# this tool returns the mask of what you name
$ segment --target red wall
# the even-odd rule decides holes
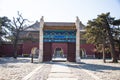
[[[52,54],[53,54],[55,49],[58,48],[62,48],[64,54],[67,55],[67,43],[52,43]]]
[[[23,54],[30,54],[31,53],[31,49],[34,47],[40,48],[39,47],[39,42],[27,42],[23,43]]]
[[[20,44],[18,45],[18,49],[17,54],[19,55],[26,54],[30,54],[31,53],[31,49],[34,47],[40,48],[39,47],[39,43],[37,42],[26,42],[22,44]],[[0,46],[0,56],[11,56],[9,57],[13,56],[14,48],[13,49],[13,44],[3,44],[1,45]]]
[[[76,43],[68,43],[68,49],[67,60],[71,62],[75,62],[76,50]]]
[[[94,46],[93,44],[82,44],[81,43],[80,48],[85,49],[86,53],[86,55],[95,55],[94,51],[93,51],[95,47]]]
[[[30,54],[31,53],[31,49],[34,47],[40,48],[39,47],[39,43],[37,42],[26,42],[24,43],[19,45],[18,50],[18,54],[21,55],[23,54],[21,53],[26,54]],[[2,54],[3,55],[12,56],[13,54],[13,45],[11,44],[2,44],[0,47],[0,56]],[[65,43],[52,43],[52,54],[53,54],[55,49],[58,48],[62,48],[64,52],[64,54],[67,54],[68,52],[67,48],[68,46],[67,45],[69,44]],[[94,55],[93,48],[94,50],[94,45],[90,44],[81,44],[81,48],[86,50],[86,54],[89,55]]]
[[[52,43],[48,42],[44,42],[43,45],[43,61],[50,61],[52,58],[52,48],[51,50],[52,46]]]
[[[22,44],[19,44],[18,50],[18,54],[20,55],[25,54],[30,54],[31,53],[31,49],[34,47],[40,48],[39,47],[39,42],[26,42]],[[4,44],[0,46],[0,56],[13,56],[13,45],[11,44]],[[70,53],[68,51],[69,46],[68,43],[51,43],[51,48],[52,52],[51,50],[51,56],[53,54],[55,49],[58,48],[62,48],[64,52],[64,54]],[[81,48],[86,50],[86,54],[89,55],[95,55],[94,50],[93,52],[94,48],[94,45],[92,44],[81,44]],[[47,46],[46,49],[48,49]]]
[[[43,52],[43,61],[50,61],[52,59],[52,55],[53,55],[55,49],[58,48],[62,48],[65,55],[66,53],[67,55],[67,60],[71,62],[75,62],[75,58],[76,48],[76,44],[74,43],[53,43],[45,42],[43,46],[44,51]]]
[[[13,56],[14,50],[13,45],[11,44],[2,44],[0,47],[0,56],[9,56],[9,57]],[[22,55],[22,44],[19,44],[18,47],[17,53],[18,55]]]

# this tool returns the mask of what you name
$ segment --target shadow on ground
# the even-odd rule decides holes
[[[57,65],[66,66],[73,68],[82,69],[80,68],[92,71],[101,72],[103,72],[103,70],[120,70],[120,67],[116,67],[104,65],[94,64],[81,62],[79,63],[69,63],[65,64],[65,62],[47,62],[44,64],[53,64]],[[114,65],[114,64],[113,63],[113,65]]]
[[[44,62],[44,64],[53,64],[57,65],[66,66],[74,68],[81,69],[81,68],[84,69],[93,71],[102,72],[104,70],[120,70],[120,67],[115,67],[106,65],[102,65],[95,63],[97,64],[87,63],[82,62],[78,63],[64,62]],[[31,58],[22,58],[22,57],[18,59],[14,59],[14,58],[9,57],[7,58],[0,59],[0,64],[13,63],[31,63]],[[34,60],[33,64],[39,64],[37,60]],[[113,64],[114,66],[114,63]]]
[[[4,58],[0,58],[0,64],[13,63],[31,63],[31,58],[29,57],[25,57],[27,58],[23,57],[19,57],[16,59],[15,59],[12,57],[2,57]],[[34,57],[35,61],[34,59],[34,64],[38,63],[38,60],[37,62],[35,58]]]
[[[101,72],[103,70],[120,70],[120,67],[116,67],[104,65],[95,64],[87,63],[83,63],[80,65],[78,66],[84,69],[87,69],[88,70]],[[113,63],[113,65],[114,65],[114,64]]]

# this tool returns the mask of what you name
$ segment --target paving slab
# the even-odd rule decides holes
[[[50,73],[49,76],[51,78],[62,78],[60,77],[65,78],[63,77],[72,78],[76,78],[74,77],[76,76],[71,73]]]
[[[21,79],[24,80],[28,80],[37,72],[39,72],[37,71],[41,69],[43,65],[42,65],[40,66],[33,71],[23,78]]]
[[[68,67],[65,63],[60,64],[62,63],[56,63],[52,65],[52,68],[49,75],[48,74],[48,79],[46,80],[78,80],[76,77]]]
[[[66,62],[68,60],[65,58],[54,58],[53,57],[52,62]]]
[[[78,80],[75,78],[49,78],[46,80]]]
[[[32,72],[29,74],[27,74],[29,75],[22,79],[23,80],[47,80],[48,76],[48,75],[50,72],[51,68],[51,64],[44,63],[43,65],[37,68]]]
[[[62,65],[56,64],[57,65],[53,65],[51,71],[51,73],[66,73],[66,72],[70,73],[71,72],[69,68],[68,70],[68,67],[66,65]]]

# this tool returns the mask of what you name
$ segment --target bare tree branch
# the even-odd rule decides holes
[[[11,34],[12,32],[14,39],[13,37],[14,41],[13,39],[14,51],[14,58],[17,58],[17,46],[20,36],[19,38],[20,32],[21,32],[25,30],[24,26],[25,28],[24,24],[25,25],[26,20],[27,22],[28,20],[23,18],[22,16],[23,15],[19,13],[19,10],[18,12],[18,17],[17,18],[13,17],[13,23],[10,24],[11,28],[10,27],[11,31]]]
[[[18,28],[18,27],[16,19],[13,17],[13,23],[16,28],[17,30]]]

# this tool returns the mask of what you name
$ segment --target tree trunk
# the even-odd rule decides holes
[[[118,57],[120,60],[120,36],[118,41],[119,51],[119,57]],[[119,25],[118,26],[118,30],[120,30]]]
[[[13,45],[14,49],[14,54],[13,56],[16,60],[17,56],[17,44],[16,39],[14,45],[13,43],[14,47]]]
[[[116,55],[117,57],[115,50],[115,46],[113,37],[112,32],[110,26],[108,22],[108,16],[104,19],[106,19],[106,23],[105,27],[107,31],[109,40],[110,41],[110,45],[111,53],[112,61],[113,63],[117,63],[118,61]]]
[[[103,62],[106,63],[105,52],[105,43],[103,43],[103,48],[102,46],[103,50],[102,48],[103,54]]]
[[[33,63],[33,54],[31,54],[31,63]]]
[[[18,49],[17,45],[19,37],[19,33],[18,31],[15,37],[14,44],[13,42],[14,52],[14,56],[13,56],[16,60],[17,56],[17,47]]]
[[[107,28],[109,40],[110,40],[110,45],[111,53],[112,61],[113,63],[117,63],[118,61],[116,55],[114,42],[112,34],[110,29],[109,26]]]
[[[114,48],[113,45],[110,45],[111,53],[112,61],[113,63],[117,63],[118,61],[116,56],[115,49],[112,48]]]

